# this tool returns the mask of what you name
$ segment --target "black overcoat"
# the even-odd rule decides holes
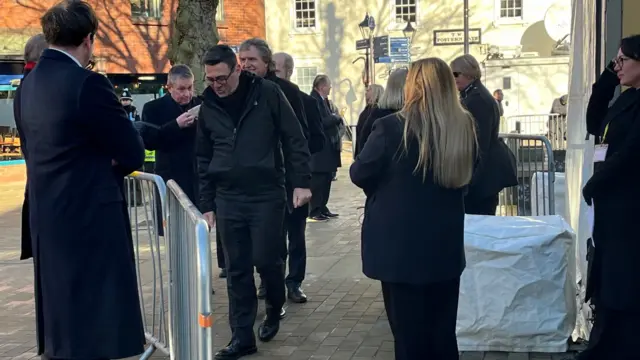
[[[144,161],[143,144],[118,99],[111,84],[105,76],[82,68],[68,54],[47,48],[34,70],[24,80],[16,100],[22,140],[27,154],[27,172],[30,224],[35,272],[35,295],[39,354],[44,352],[49,358],[77,359],[124,358],[140,354],[145,341],[138,292],[130,226],[126,212],[121,185],[124,174],[141,167]],[[112,160],[120,164],[114,168]]]

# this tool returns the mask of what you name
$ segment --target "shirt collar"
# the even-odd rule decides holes
[[[79,61],[72,55],[65,51],[57,48],[51,47],[49,49],[57,51],[62,53],[66,55],[74,61],[78,66],[83,67]]]

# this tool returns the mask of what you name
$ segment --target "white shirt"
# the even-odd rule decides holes
[[[72,55],[65,51],[57,48],[51,47],[48,49],[54,50],[60,52],[64,54],[73,60],[78,66],[83,67],[79,61]]]

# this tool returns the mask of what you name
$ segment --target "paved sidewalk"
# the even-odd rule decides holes
[[[340,170],[339,181],[335,182],[330,203],[331,210],[340,213],[340,217],[329,222],[308,224],[308,272],[304,287],[310,301],[305,304],[288,304],[288,316],[283,322],[279,333],[274,340],[266,344],[259,344],[259,353],[246,359],[251,360],[301,360],[305,359],[322,360],[350,360],[393,359],[393,340],[386,320],[379,283],[365,278],[361,273],[359,223],[362,210],[356,209],[363,204],[363,195],[348,182],[347,168]],[[30,262],[19,262],[15,260],[19,252],[19,238],[20,214],[18,208],[0,215],[0,360],[35,359],[34,307],[32,285],[32,266]],[[229,339],[227,294],[224,280],[218,278],[216,269],[214,305],[215,320],[215,350],[225,345]],[[462,356],[463,360],[557,360],[572,359],[571,355],[557,354],[545,354],[467,353]],[[259,318],[265,313],[262,307],[259,311]],[[157,355],[152,358],[163,358]]]

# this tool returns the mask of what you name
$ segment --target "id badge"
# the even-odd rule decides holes
[[[594,162],[601,162],[605,161],[606,156],[608,148],[608,144],[599,144],[601,145],[596,145],[595,148],[593,159]]]

